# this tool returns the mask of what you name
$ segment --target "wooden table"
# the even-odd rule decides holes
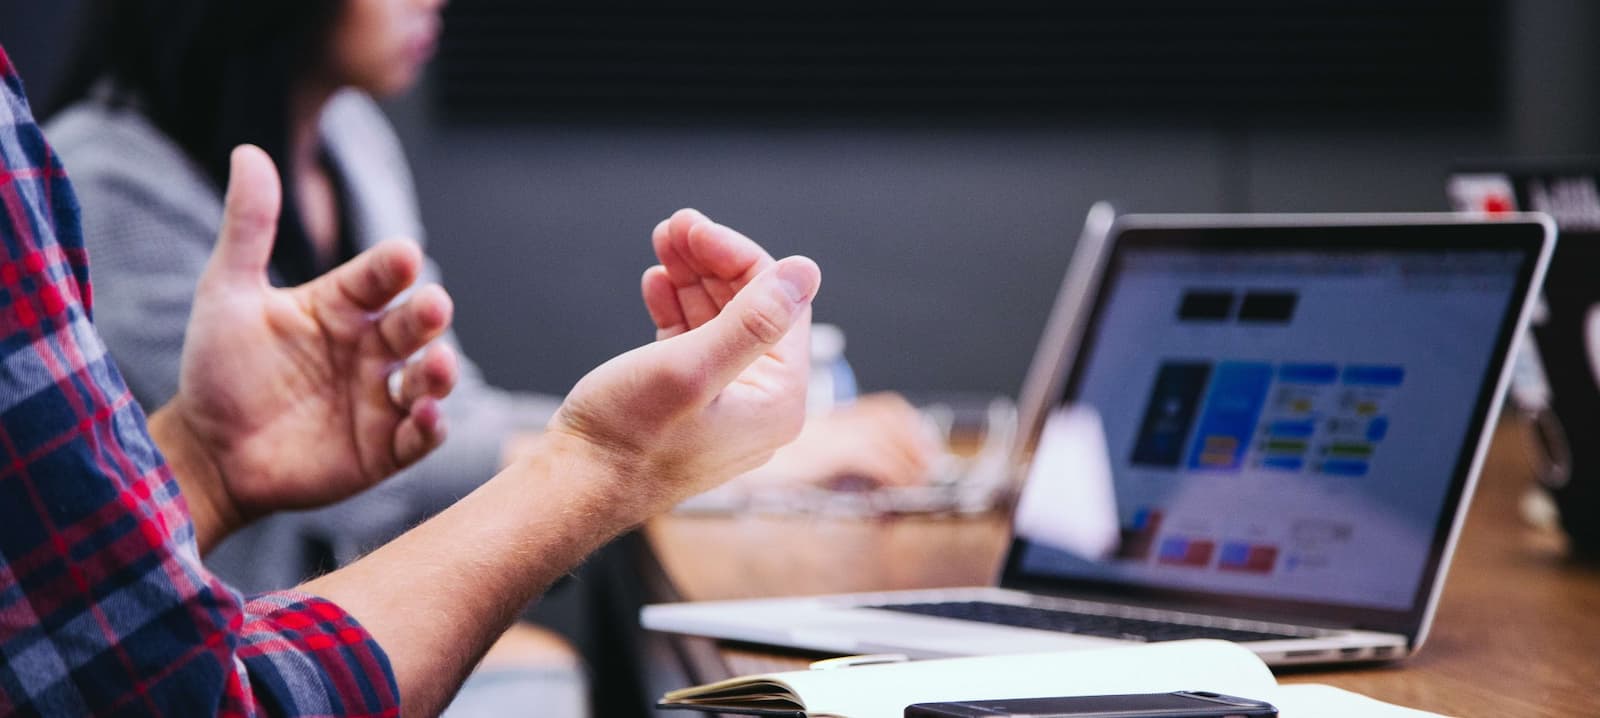
[[[1569,562],[1562,538],[1553,531],[1530,528],[1519,517],[1518,504],[1531,478],[1526,428],[1510,421],[1498,433],[1451,568],[1431,636],[1418,656],[1390,664],[1349,668],[1279,671],[1280,681],[1326,683],[1406,706],[1461,716],[1600,716],[1600,567]],[[697,600],[987,584],[995,578],[1007,538],[1006,519],[994,515],[976,518],[903,518],[868,521],[780,516],[666,517],[647,527],[650,541],[672,586],[683,598]],[[797,669],[813,658],[773,648],[728,645],[703,639],[675,637],[676,654],[689,680],[707,681],[745,673]]]

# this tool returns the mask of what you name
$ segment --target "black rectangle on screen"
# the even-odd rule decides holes
[[[1225,321],[1232,317],[1236,299],[1235,293],[1231,291],[1207,290],[1188,290],[1183,295],[1178,312],[1180,321]]]
[[[1291,321],[1297,305],[1298,296],[1295,292],[1279,291],[1250,291],[1245,293],[1239,312],[1240,321],[1286,323]]]

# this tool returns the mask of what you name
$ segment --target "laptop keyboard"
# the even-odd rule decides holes
[[[1299,638],[1303,636],[1284,633],[1274,633],[1085,613],[1018,605],[969,601],[868,606],[874,609],[1092,636],[1150,642],[1208,638],[1240,642]]]

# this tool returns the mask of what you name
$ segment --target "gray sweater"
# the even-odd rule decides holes
[[[90,253],[96,325],[135,395],[148,412],[160,407],[176,393],[181,349],[197,280],[213,246],[222,216],[221,192],[188,156],[137,112],[90,100],[63,111],[44,130],[63,160],[82,205],[85,239]],[[513,430],[543,426],[560,399],[506,391],[486,384],[479,370],[461,353],[462,379],[444,405],[450,435],[444,446],[422,462],[372,490],[329,508],[271,516],[237,533],[207,558],[208,566],[247,592],[283,588],[301,582],[329,552],[341,564],[455,501],[497,471],[503,439]],[[320,123],[324,144],[343,179],[347,225],[359,250],[391,237],[424,239],[409,169],[390,125],[369,97],[349,90],[331,100]],[[439,271],[430,262],[422,281],[437,281]]]

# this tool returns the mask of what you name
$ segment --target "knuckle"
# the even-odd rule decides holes
[[[276,218],[257,207],[241,206],[237,203],[224,208],[224,224],[228,234],[237,239],[252,239],[276,232]]]
[[[777,309],[769,303],[763,303],[752,307],[740,315],[740,322],[745,332],[760,342],[766,344],[777,343],[787,332],[787,328],[777,313]]]
[[[382,258],[375,258],[367,263],[364,282],[367,288],[373,291],[381,291],[392,284],[393,271],[388,262],[378,260]]]
[[[403,319],[403,327],[406,341],[417,342],[422,340],[428,332],[429,320],[428,316],[429,308],[421,302],[413,301],[404,306]]]

